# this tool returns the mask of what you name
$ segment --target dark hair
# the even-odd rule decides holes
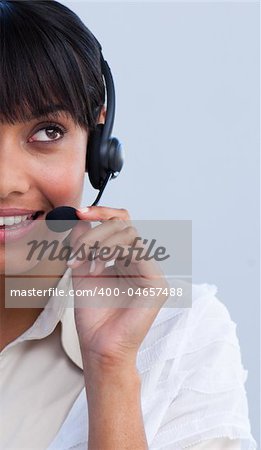
[[[20,1],[0,0],[0,122],[15,123],[15,121],[22,122],[62,109],[71,115],[75,123],[92,130],[97,122],[97,119],[105,100],[105,91],[100,62],[100,48],[96,39],[75,13],[65,6],[54,0],[26,0]]]

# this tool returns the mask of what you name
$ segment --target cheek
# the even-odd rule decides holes
[[[68,205],[77,207],[80,205],[83,188],[85,172],[85,160],[82,147],[79,152],[76,148],[75,151],[53,164],[46,167],[42,167],[40,180],[38,185],[44,195],[49,201],[52,206]]]

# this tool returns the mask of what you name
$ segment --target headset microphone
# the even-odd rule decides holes
[[[88,175],[91,183],[94,188],[99,190],[97,197],[91,206],[97,205],[109,180],[115,178],[121,171],[124,161],[124,154],[122,146],[118,139],[111,136],[114,122],[115,112],[115,91],[113,79],[108,63],[103,58],[101,45],[98,43],[100,49],[102,74],[104,78],[105,82],[107,101],[107,105],[105,123],[96,125],[95,129],[90,135],[87,146],[85,171],[88,171]],[[72,228],[76,224],[79,219],[76,214],[75,208],[68,206],[59,206],[48,213],[46,217],[46,222],[49,229],[56,232],[63,232]]]

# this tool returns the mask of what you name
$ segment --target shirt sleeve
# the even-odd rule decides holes
[[[240,349],[236,331],[236,325],[231,319],[227,309],[216,296],[212,294],[209,298],[205,296],[197,300],[186,314],[186,328],[185,332],[186,340],[179,361],[178,370],[173,370],[173,366],[177,363],[176,359],[167,361],[169,369],[168,387],[167,392],[170,396],[170,401],[159,427],[151,442],[150,449],[172,450],[190,448],[197,450],[228,449],[239,450],[253,450],[257,448],[256,443],[251,434],[248,412],[248,406],[245,385],[247,373],[242,364]],[[177,345],[173,340],[172,345]]]

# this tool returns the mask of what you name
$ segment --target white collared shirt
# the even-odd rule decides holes
[[[216,297],[217,289],[214,285],[200,284],[192,287],[192,308],[162,308],[158,314],[140,347],[137,357],[137,366],[141,379],[141,403],[144,423],[149,449],[174,450],[188,447],[194,450],[253,450],[257,448],[250,430],[245,384],[247,372],[242,366],[240,350],[236,332],[236,324],[232,321],[226,308]],[[4,348],[0,355],[0,449],[67,450],[86,450],[88,446],[88,408],[85,391],[81,353],[74,318],[73,302],[52,296],[32,327]],[[57,286],[65,291],[72,290],[71,269],[67,270]]]

